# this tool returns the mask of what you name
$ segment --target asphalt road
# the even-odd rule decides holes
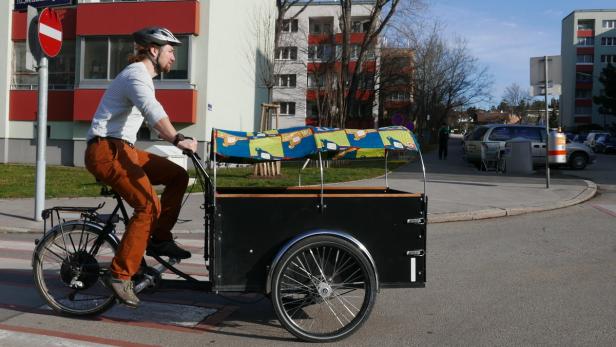
[[[614,346],[616,340],[616,188],[601,189],[599,196],[585,204],[551,212],[481,221],[430,225],[429,232],[427,287],[422,289],[384,290],[379,294],[375,308],[369,320],[357,333],[336,345],[381,346],[553,345],[558,346]],[[146,303],[142,312],[117,307],[104,316],[94,319],[77,319],[58,316],[46,310],[32,284],[27,251],[23,249],[34,235],[0,235],[0,346],[38,346],[43,344],[61,346],[83,345],[87,342],[108,345],[130,345],[135,343],[170,346],[262,346],[285,345],[295,341],[277,322],[268,299],[253,295],[217,296],[189,290],[164,291],[141,297]],[[212,309],[217,317],[206,317]]]

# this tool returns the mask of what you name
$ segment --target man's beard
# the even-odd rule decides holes
[[[164,66],[161,66],[161,72],[165,73],[169,73],[172,69],[172,64],[168,64]]]

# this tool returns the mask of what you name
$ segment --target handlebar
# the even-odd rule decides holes
[[[201,159],[198,153],[188,150],[183,150],[183,154],[191,158],[192,160],[194,156],[194,158],[200,161]]]

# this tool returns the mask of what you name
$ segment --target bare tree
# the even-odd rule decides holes
[[[528,107],[529,102],[531,99],[529,91],[520,87],[517,83],[513,83],[506,87],[503,94],[503,100],[509,107],[508,112],[517,114],[520,118],[521,122],[525,122],[526,111]]]
[[[399,47],[405,47],[412,50],[414,54],[413,71],[411,82],[411,89],[413,93],[413,102],[411,110],[411,116],[415,121],[418,131],[425,129],[436,131],[440,123],[446,121],[448,117],[457,109],[467,108],[475,104],[491,100],[492,78],[486,67],[481,66],[477,58],[472,56],[465,41],[461,39],[456,39],[450,42],[443,39],[440,31],[443,25],[437,22],[416,17],[417,22],[409,22],[402,18],[396,18],[388,35],[388,41]],[[432,29],[425,30],[432,25]]]
[[[378,42],[379,36],[386,27],[393,16],[401,0],[376,0],[367,19],[367,23],[364,38],[358,48],[356,63],[351,66],[350,51],[351,46],[350,41],[352,29],[352,0],[340,0],[340,7],[341,11],[339,22],[342,38],[340,64],[341,62],[341,68],[338,75],[337,86],[338,91],[337,102],[337,110],[338,118],[336,122],[338,126],[343,126],[353,110],[358,108],[356,107],[356,93],[360,87],[361,81],[366,76],[361,76],[363,64],[369,52],[373,52]]]

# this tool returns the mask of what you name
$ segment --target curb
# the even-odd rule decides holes
[[[588,180],[584,180],[587,186],[585,189],[576,196],[570,199],[540,206],[517,207],[511,208],[495,208],[464,212],[428,214],[428,224],[478,220],[518,215],[554,210],[572,206],[582,203],[591,199],[596,195],[597,189],[597,185],[593,182]]]

